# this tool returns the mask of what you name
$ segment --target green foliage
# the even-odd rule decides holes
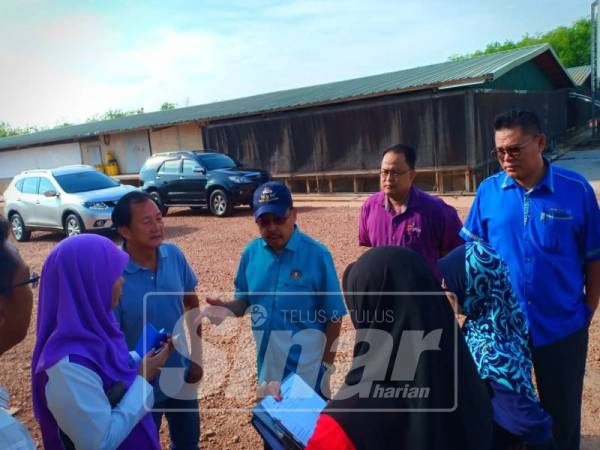
[[[566,67],[571,67],[590,64],[591,20],[583,18],[575,22],[569,27],[560,26],[545,33],[537,33],[533,35],[526,34],[522,39],[516,42],[508,40],[502,42],[493,42],[487,45],[484,50],[479,50],[473,53],[464,55],[453,55],[449,59],[453,61],[457,61],[466,59],[477,56],[534,45],[545,43],[550,44],[556,53],[562,64]]]
[[[4,122],[0,122],[0,138],[6,137],[13,136],[28,134],[43,130],[43,128],[35,126],[30,126],[21,128],[17,127],[11,127],[8,123]]]
[[[94,122],[115,119],[132,115],[143,114],[145,109],[142,107],[135,110],[125,111],[118,109],[110,109],[103,114],[100,115],[98,114],[95,115],[86,119],[86,122]]]
[[[163,111],[175,109],[177,106],[177,104],[175,103],[169,102],[165,102],[160,106],[160,110]]]
[[[53,127],[28,126],[26,127],[13,127],[8,123],[0,121],[0,138],[28,134],[53,128],[61,128],[76,125],[71,123],[64,121],[58,123]],[[115,119],[132,115],[144,114],[144,108],[142,107],[137,109],[126,111],[119,109],[110,109],[102,114],[97,114],[86,119],[86,123],[108,120]],[[160,109],[164,111],[165,110],[176,109],[177,103],[165,102],[161,105]]]

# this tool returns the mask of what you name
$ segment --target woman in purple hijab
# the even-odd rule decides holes
[[[131,362],[125,340],[111,309],[118,304],[122,282],[121,275],[128,261],[128,255],[107,238],[96,235],[81,235],[68,238],[55,247],[46,260],[42,271],[38,310],[37,335],[32,364],[32,390],[34,413],[40,425],[45,450],[59,450],[72,448],[91,449],[160,449],[156,427],[149,412],[154,402],[152,386],[148,382],[156,376],[173,349],[169,343],[159,354],[149,353],[142,362],[143,371]]]

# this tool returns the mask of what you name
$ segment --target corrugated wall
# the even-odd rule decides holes
[[[525,109],[535,112],[541,120],[543,130],[549,138],[554,138],[564,133],[568,126],[568,89],[558,91],[536,92],[521,93],[508,91],[491,92],[475,91],[475,106],[479,132],[477,136],[478,148],[482,150],[477,154],[476,159],[480,161],[485,158],[485,152],[490,150],[494,144],[493,122],[496,115],[510,109]]]
[[[331,106],[264,117],[212,124],[204,127],[205,147],[230,154],[248,165],[263,167],[274,173],[340,171],[378,168],[382,151],[389,146],[401,142],[415,146],[419,151],[418,166],[465,164],[464,93],[433,94],[408,95],[346,105]]]
[[[417,167],[468,166],[477,169],[493,163],[488,151],[493,147],[493,119],[498,113],[513,108],[532,109],[541,117],[545,131],[551,137],[561,135],[567,128],[567,91],[526,92],[479,90],[462,90],[443,93],[418,94],[390,97],[345,105],[331,106],[249,119],[207,125],[204,129],[204,137],[207,148],[230,154],[247,165],[265,168],[275,174],[372,169],[379,167],[382,152],[386,147],[400,142],[415,146],[418,152]]]

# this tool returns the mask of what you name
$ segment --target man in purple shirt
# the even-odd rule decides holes
[[[381,165],[380,178],[381,192],[371,195],[362,206],[359,224],[359,245],[369,247],[388,246],[393,245],[410,248],[421,254],[438,277],[437,260],[464,242],[458,235],[462,225],[455,209],[448,205],[441,199],[430,195],[416,188],[413,184],[416,174],[415,170],[416,152],[414,148],[401,144],[385,149]]]

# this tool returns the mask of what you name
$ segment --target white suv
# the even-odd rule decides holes
[[[69,236],[79,234],[87,230],[104,230],[112,227],[111,214],[116,203],[122,196],[136,188],[132,186],[124,185],[89,166],[79,165],[61,167],[50,170],[28,170],[14,177],[4,194],[4,215],[9,220],[14,238],[18,241],[27,241],[32,230],[50,230],[61,229]]]

